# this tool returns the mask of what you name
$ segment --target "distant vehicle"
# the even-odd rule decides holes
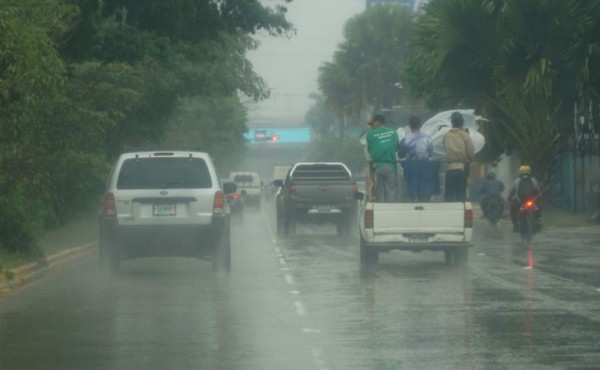
[[[240,191],[245,191],[243,199],[245,205],[255,207],[259,209],[261,205],[262,194],[263,188],[263,184],[257,172],[231,172],[229,175],[229,180],[234,182]]]
[[[269,201],[273,199],[277,193],[279,189],[279,187],[275,185],[274,180],[283,180],[286,178],[287,174],[292,167],[291,165],[276,165],[273,169],[273,178],[265,187],[264,192],[264,196],[265,200]]]
[[[277,225],[278,234],[284,236],[294,234],[298,223],[335,223],[337,234],[340,235],[349,233],[355,223],[357,202],[354,197],[357,187],[353,181],[351,171],[341,162],[301,162],[294,165],[289,171],[285,180],[274,180],[275,185],[281,188],[277,194],[276,199]]]
[[[268,130],[262,129],[258,129],[254,130],[254,141],[257,142],[275,142],[279,140],[279,136],[275,134],[271,133],[268,132]]]
[[[236,187],[236,191],[232,193],[226,194],[226,198],[229,205],[232,218],[243,222],[244,204],[244,199],[246,191],[238,188],[237,187],[234,182],[228,179],[222,179],[222,184],[230,183]]]
[[[185,256],[211,259],[215,269],[230,270],[231,257],[230,238],[230,209],[225,199],[226,195],[236,192],[236,184],[228,183],[221,185],[211,158],[206,152],[186,151],[145,150],[122,153],[113,166],[107,182],[103,205],[99,218],[99,245],[100,267],[115,272],[119,270],[121,260],[146,256]]]

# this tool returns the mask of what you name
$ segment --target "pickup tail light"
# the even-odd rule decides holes
[[[217,191],[215,194],[213,205],[213,213],[219,213],[221,214],[225,212],[225,199],[224,195],[222,191]]]
[[[365,210],[364,215],[364,220],[365,228],[370,229],[372,229],[374,226],[374,215],[373,210]]]
[[[471,209],[466,209],[465,212],[464,216],[464,220],[465,228],[473,228],[473,210]]]
[[[116,215],[116,204],[114,194],[111,192],[107,192],[105,195],[103,211],[104,215]]]

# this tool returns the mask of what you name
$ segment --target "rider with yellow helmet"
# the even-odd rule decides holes
[[[519,177],[513,181],[510,188],[508,198],[510,205],[511,218],[514,232],[519,232],[517,214],[520,207],[523,202],[528,199],[541,196],[541,189],[537,180],[531,175],[532,171],[529,165],[524,164],[520,166],[518,171]],[[538,212],[536,216],[538,220],[538,224],[541,226],[542,221],[541,216],[541,211],[538,205]]]

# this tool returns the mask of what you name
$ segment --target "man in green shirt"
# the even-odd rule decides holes
[[[369,125],[373,129],[366,134],[367,150],[374,167],[375,193],[375,202],[396,202],[397,183],[396,154],[398,143],[398,136],[396,131],[390,128],[384,126],[385,122],[383,115],[377,114],[369,121]]]

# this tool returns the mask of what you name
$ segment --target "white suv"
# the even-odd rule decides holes
[[[225,195],[236,191],[236,187],[233,183],[221,184],[211,158],[207,153],[195,151],[170,151],[159,150],[129,152],[121,154],[112,169],[107,182],[103,205],[99,218],[100,229],[99,240],[101,269],[108,267],[112,271],[118,271],[121,259],[149,256],[186,256],[212,259],[214,269],[230,270],[230,214]]]

